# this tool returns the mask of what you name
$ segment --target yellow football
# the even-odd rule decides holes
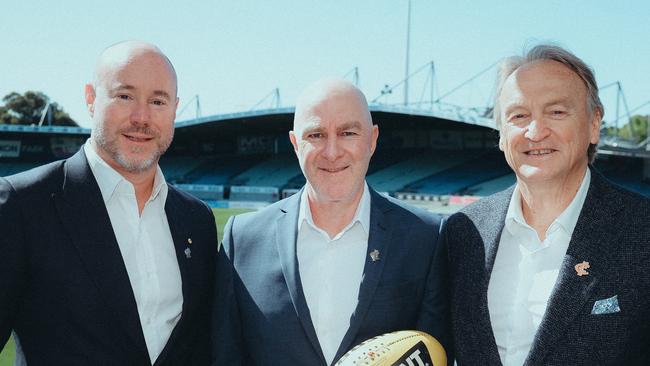
[[[445,350],[437,340],[428,334],[423,332],[411,330],[403,330],[384,334],[367,340],[356,346],[346,353],[334,366],[446,366],[447,362]]]

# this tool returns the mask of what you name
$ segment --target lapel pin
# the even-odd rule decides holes
[[[190,248],[186,248],[184,251],[184,253],[187,259],[188,257],[188,259],[191,258],[191,250]]]
[[[577,264],[576,264],[574,268],[578,276],[584,276],[589,274],[590,273],[585,270],[590,268],[590,266],[589,262],[585,261],[582,262]]]
[[[191,238],[188,238],[187,241],[188,244],[192,244],[193,242]]]
[[[375,262],[380,260],[380,252],[376,249],[375,249],[369,253],[370,259],[371,257],[372,262]]]

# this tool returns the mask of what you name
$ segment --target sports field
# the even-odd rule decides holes
[[[249,209],[227,209],[220,208],[216,209],[213,209],[218,230],[218,234],[219,242],[221,241],[223,233],[223,228],[225,224],[230,216],[245,212],[252,211]],[[15,353],[15,346],[13,340],[9,338],[9,341],[0,354],[0,366],[12,366],[14,361]]]

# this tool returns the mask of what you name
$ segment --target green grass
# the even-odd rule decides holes
[[[14,361],[15,355],[15,345],[13,340],[10,336],[10,338],[3,350],[0,354],[0,366],[12,366]]]
[[[247,212],[254,211],[250,209],[232,208],[214,208],[213,211],[218,230],[218,239],[220,243],[222,241],[223,233],[223,229],[227,221],[231,216]]]
[[[213,210],[215,217],[216,224],[218,229],[218,239],[220,243],[223,236],[223,229],[229,217],[235,215],[246,212],[253,211],[249,209],[242,209],[218,208]],[[0,366],[12,366],[14,361],[15,355],[15,346],[12,338],[11,337],[0,354]]]

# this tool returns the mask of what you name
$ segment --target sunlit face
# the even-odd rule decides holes
[[[92,138],[100,156],[110,165],[119,172],[138,173],[154,169],[160,157],[170,145],[173,137],[175,113],[178,101],[176,95],[176,79],[170,66],[161,55],[153,52],[144,52],[131,57],[127,60],[119,60],[104,66],[99,70],[95,87],[86,85],[86,99],[94,124]]]
[[[378,135],[378,127],[372,125],[366,105],[354,91],[340,91],[325,94],[307,106],[297,107],[294,128],[290,133],[290,138],[296,152],[302,170],[308,182],[307,188],[310,198],[323,202],[353,202],[361,197],[363,192],[364,182],[370,159],[375,149]]]
[[[592,113],[588,108],[586,87],[580,78],[570,69],[558,62],[545,60],[536,62],[522,66],[507,78],[498,100],[501,108],[500,149],[504,152],[506,160],[517,176],[519,180],[530,183],[534,182],[561,183],[569,180],[580,181],[588,163],[587,149],[590,143],[596,144],[599,138],[600,116],[598,112]]]

